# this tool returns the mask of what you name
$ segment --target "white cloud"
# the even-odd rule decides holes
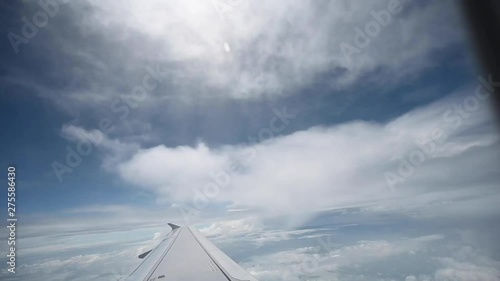
[[[459,250],[446,257],[438,257],[432,258],[439,263],[439,268],[432,274],[422,274],[417,276],[411,275],[406,277],[405,281],[468,281],[472,280],[481,281],[495,281],[500,279],[500,262],[480,253],[478,249],[475,249],[468,246],[462,246]]]
[[[265,225],[261,219],[254,217],[246,217],[246,218],[213,222],[208,226],[202,227],[198,230],[210,239],[222,246],[234,245],[234,243],[238,243],[245,242],[253,244],[259,247],[266,246],[275,242],[282,241],[292,240],[298,237],[302,239],[308,239],[322,237],[327,234],[317,232],[323,230],[319,228],[303,229],[286,229],[274,230],[266,228]]]
[[[496,281],[500,279],[500,271],[498,268],[499,264],[497,261],[494,267],[490,266],[484,266],[475,264],[474,261],[466,262],[459,262],[451,258],[444,258],[440,261],[446,266],[438,270],[435,274],[435,280],[440,281],[468,281],[472,280],[485,281]]]
[[[67,233],[59,233],[55,235],[43,236],[18,240],[23,246],[18,249],[18,257],[23,257],[18,265],[16,275],[13,279],[11,274],[2,268],[3,280],[25,280],[35,278],[46,280],[116,280],[127,275],[140,264],[141,260],[137,258],[139,254],[157,245],[162,232],[156,232],[152,238],[151,234],[158,228],[148,228],[140,228],[128,231],[103,231],[92,234],[75,232]]]
[[[391,257],[426,251],[433,242],[443,239],[442,235],[430,235],[426,236],[390,241],[383,240],[369,241],[359,241],[355,244],[338,247],[334,249],[325,249],[318,246],[305,247],[291,250],[282,251],[266,255],[254,257],[251,261],[244,263],[245,267],[249,268],[249,272],[259,278],[266,280],[302,280],[302,278],[309,278],[319,277],[319,280],[358,280],[363,280],[363,274],[358,274],[353,279],[342,276],[346,269],[350,269],[368,266],[371,263],[383,261]],[[372,280],[376,274],[374,272],[367,280]]]
[[[355,244],[339,246],[334,249],[323,249],[317,246],[299,248],[253,257],[251,261],[243,263],[244,267],[248,268],[249,272],[261,280],[301,280],[305,279],[361,281],[374,280],[383,281],[394,280],[417,281],[463,281],[467,280],[488,281],[498,280],[500,276],[499,262],[486,255],[480,253],[479,249],[463,246],[462,241],[448,240],[442,235],[430,235],[404,239],[359,241]],[[452,248],[458,247],[459,251],[447,251],[438,258],[433,250],[439,244],[444,243]],[[433,260],[434,267],[427,268],[422,260]],[[398,265],[397,261],[410,262],[410,267]],[[407,276],[399,279],[395,276]],[[412,271],[415,274],[407,274]]]
[[[225,221],[221,221],[214,223],[210,224],[209,226],[200,228],[199,231],[203,233],[207,237],[211,238],[215,236],[218,237],[222,237],[226,239],[230,237],[247,234],[257,231],[262,231],[262,225],[259,219],[253,218],[242,219]]]
[[[78,152],[82,156],[88,156],[87,154],[93,153],[96,148],[104,149],[106,151],[107,155],[103,162],[103,167],[112,171],[113,167],[134,153],[139,149],[139,145],[132,143],[126,143],[116,139],[110,139],[105,133],[100,130],[94,129],[90,130],[90,131],[78,126],[64,124],[61,130],[61,136],[68,140],[77,143],[77,147],[72,149]],[[78,145],[86,145],[91,148],[89,153],[85,152],[82,155],[82,151],[87,150],[87,148],[80,149]]]
[[[436,271],[434,276],[436,281],[467,281],[471,280],[486,281],[500,280],[500,262],[492,259],[482,254],[476,249],[469,246],[464,246],[453,254],[451,257],[446,257],[436,258],[442,267]]]
[[[168,148],[164,146],[158,146],[153,148],[141,150],[137,153],[128,161],[118,166],[120,175],[127,181],[140,186],[157,190],[161,192],[169,190],[162,195],[166,196],[173,196],[178,198],[186,194],[192,194],[192,188],[203,184],[210,179],[207,171],[215,170],[223,166],[227,160],[226,155],[218,153],[209,149],[206,145],[201,143],[195,148],[184,146],[173,148]],[[165,161],[166,159],[174,160],[176,161]],[[157,173],[161,170],[163,172]]]
[[[460,201],[474,192],[476,199],[487,198],[495,182],[491,168],[495,166],[498,137],[491,124],[492,120],[485,103],[481,103],[479,109],[462,119],[452,105],[463,103],[463,97],[456,95],[421,108],[416,109],[385,124],[356,121],[328,127],[314,127],[285,136],[270,139],[255,146],[243,145],[210,148],[201,143],[194,147],[167,147],[163,145],[139,150],[133,157],[118,164],[115,170],[123,180],[157,194],[160,201],[204,205],[208,203],[231,203],[236,206],[267,210],[273,213],[294,213],[336,206],[355,206],[366,205],[377,200],[389,199],[393,201],[378,201],[387,208],[390,204],[397,208],[416,208],[443,202]],[[387,171],[398,174],[398,155],[408,160],[413,151],[421,149],[416,143],[424,139],[431,140],[435,127],[443,131],[439,142],[434,142],[432,156],[426,156],[421,166],[416,164],[414,173],[397,184],[394,191],[390,189],[385,177]],[[460,118],[460,124],[443,117],[447,113],[455,119]],[[469,161],[483,162],[479,165],[471,166]],[[466,188],[460,183],[466,180],[470,183]],[[236,163],[236,168],[227,168]]]

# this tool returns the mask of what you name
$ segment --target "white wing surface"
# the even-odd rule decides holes
[[[160,243],[157,247],[152,250],[142,254],[138,257],[144,259],[137,269],[132,272],[125,280],[156,281],[250,281],[258,281],[244,270],[235,262],[213,244],[197,230],[192,227],[180,227],[172,224],[168,224],[172,227],[172,230]]]

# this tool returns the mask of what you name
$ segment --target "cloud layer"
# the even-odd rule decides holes
[[[73,1],[60,7],[60,11],[52,20],[53,25],[48,27],[51,37],[34,40],[22,48],[27,52],[34,50],[49,54],[43,59],[44,71],[23,69],[6,77],[4,81],[36,91],[39,96],[49,99],[68,113],[90,109],[102,113],[116,99],[131,97],[134,87],[140,85],[144,76],[151,72],[162,84],[150,92],[143,104],[151,105],[169,102],[192,103],[199,99],[224,98],[237,99],[274,98],[297,94],[311,85],[317,84],[330,90],[331,95],[336,95],[339,89],[347,89],[360,83],[381,86],[405,84],[417,78],[423,71],[437,65],[436,54],[463,41],[463,33],[456,26],[461,24],[456,5],[450,1],[428,1],[416,3],[410,1],[372,1],[368,4],[360,1],[330,1],[326,2],[276,1],[265,3],[243,0],[221,5],[222,1],[199,2],[195,1],[121,1]],[[340,46],[344,43],[357,47],[356,53],[347,56]],[[399,13],[386,15],[391,2],[397,3]],[[370,24],[378,26],[378,31],[373,37],[365,33]],[[357,40],[360,29],[365,39]],[[36,5],[26,10],[40,10]],[[367,41],[361,48],[357,41]]]

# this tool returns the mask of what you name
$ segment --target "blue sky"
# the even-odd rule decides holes
[[[195,225],[261,280],[292,280],[296,278],[323,280],[379,280],[499,280],[498,257],[492,236],[499,231],[491,222],[498,220],[499,177],[493,168],[498,162],[498,135],[489,106],[487,75],[479,72],[457,6],[451,1],[317,1],[275,1],[268,3],[245,1],[195,3],[190,1],[55,1],[9,1],[2,3],[1,82],[2,167],[14,164],[17,168],[20,261],[26,271],[15,278],[44,275],[45,280],[92,279],[109,280],[109,274],[121,274],[136,261],[132,258],[166,231],[165,221]],[[319,255],[323,262],[312,271],[288,276],[287,268]],[[315,238],[335,237],[335,247],[321,250]],[[30,32],[26,19],[33,25],[37,15],[45,14],[47,19]],[[14,34],[25,41],[13,41]]]

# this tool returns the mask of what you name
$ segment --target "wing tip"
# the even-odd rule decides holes
[[[172,223],[168,223],[168,224],[172,229],[172,231],[179,228],[181,227]]]
[[[148,255],[152,250],[152,249],[148,251],[143,253],[138,256],[139,259],[142,259]]]

